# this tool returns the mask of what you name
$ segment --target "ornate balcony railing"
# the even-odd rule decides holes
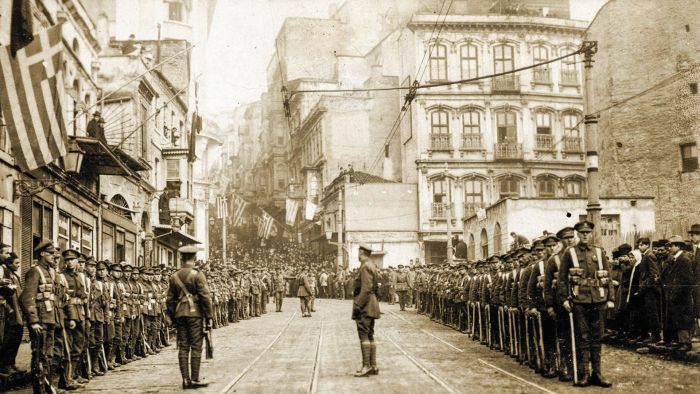
[[[464,203],[464,213],[463,217],[466,218],[470,217],[474,215],[478,209],[485,208],[486,208],[486,204],[483,202],[468,202]]]
[[[561,85],[575,86],[579,86],[579,82],[578,71],[574,69],[565,69],[561,71]]]
[[[432,213],[431,217],[434,219],[447,219],[447,213],[448,205],[451,212],[451,216],[454,217],[454,203],[432,203]]]
[[[462,141],[461,148],[465,150],[479,150],[483,149],[482,136],[481,134],[472,134],[462,133]]]
[[[551,83],[551,70],[548,68],[535,68],[533,71],[533,82],[543,84],[547,84]]]
[[[554,148],[553,140],[553,136],[548,134],[537,134],[536,137],[536,149],[539,150],[553,150]]]
[[[431,134],[431,150],[451,150],[452,148],[451,137],[450,133],[443,134],[435,134]]]
[[[497,92],[520,92],[520,80],[519,76],[515,75],[503,75],[505,76],[494,77],[492,80],[492,91]]]
[[[583,152],[583,146],[582,142],[581,137],[569,136],[565,136],[563,139],[563,146],[565,152]]]
[[[522,159],[523,157],[522,144],[518,143],[508,142],[502,142],[494,144],[494,158],[497,160],[505,160]]]

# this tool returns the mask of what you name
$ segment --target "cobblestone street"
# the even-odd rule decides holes
[[[387,393],[423,393],[432,392],[466,393],[477,392],[518,393],[553,392],[562,393],[583,391],[557,381],[544,379],[499,353],[488,350],[460,333],[431,321],[413,310],[400,312],[398,306],[382,304],[384,314],[377,324],[379,339],[378,358],[381,375],[362,379],[351,376],[360,365],[360,353],[354,324],[350,317],[350,301],[316,300],[316,312],[312,318],[301,318],[297,299],[287,298],[282,313],[271,313],[214,331],[215,358],[203,362],[204,375],[211,386],[198,391],[212,393],[303,393],[307,392],[332,393],[366,392]],[[604,353],[604,367],[606,374],[615,384],[611,390],[588,388],[584,392],[626,393],[641,390],[646,393],[676,392],[683,393],[700,392],[700,370],[696,365],[665,361],[655,357],[607,347]],[[139,393],[168,393],[181,391],[175,347],[170,347],[159,354],[124,366],[103,377],[95,378],[82,392]],[[13,393],[29,393],[28,388]]]

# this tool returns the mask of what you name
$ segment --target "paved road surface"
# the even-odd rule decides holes
[[[301,318],[297,299],[287,298],[282,313],[271,313],[214,331],[215,359],[204,361],[203,374],[211,386],[198,392],[211,393],[449,393],[555,393],[579,392],[594,393],[663,392],[700,393],[700,367],[662,360],[653,356],[641,355],[625,350],[606,348],[604,352],[604,371],[616,386],[607,390],[595,388],[578,389],[554,380],[544,379],[499,353],[487,349],[454,330],[433,322],[412,310],[401,312],[397,305],[381,305],[384,314],[377,323],[379,376],[359,379],[351,375],[362,363],[349,301],[331,300],[316,300],[317,312],[310,318]],[[155,356],[129,364],[105,376],[93,379],[82,392],[147,393],[171,393],[181,391],[176,352],[173,345]],[[22,394],[31,390],[15,391]]]

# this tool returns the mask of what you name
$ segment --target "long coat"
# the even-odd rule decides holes
[[[376,293],[378,289],[378,271],[376,266],[372,261],[367,261],[360,267],[359,272],[354,282],[353,317],[354,320],[359,320],[363,317],[370,317],[376,319],[380,318],[380,311],[379,304]]]
[[[300,297],[307,297],[312,295],[312,291],[309,280],[309,277],[306,275],[301,274],[297,279],[298,288],[297,292],[297,296]]]
[[[693,293],[694,301],[694,312],[695,318],[700,318],[700,247],[696,246],[694,248],[694,253],[692,262],[692,266],[694,273],[694,295]]]
[[[666,313],[666,319],[672,321],[672,326],[677,330],[693,330],[694,325],[693,314],[694,305],[693,302],[693,273],[689,254],[683,252],[677,258],[670,256],[664,267],[661,275]]]

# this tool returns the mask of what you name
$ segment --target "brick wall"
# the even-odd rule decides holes
[[[598,40],[599,50],[594,59],[593,77],[594,111],[615,106],[601,113],[599,125],[599,146],[602,195],[649,195],[655,197],[656,228],[658,236],[668,236],[675,233],[684,233],[691,224],[700,220],[700,172],[681,172],[680,144],[700,142],[700,95],[691,93],[690,84],[700,82],[700,23],[696,22],[700,10],[700,2],[676,0],[653,1],[649,0],[613,0],[604,6],[589,28],[586,40]]]

